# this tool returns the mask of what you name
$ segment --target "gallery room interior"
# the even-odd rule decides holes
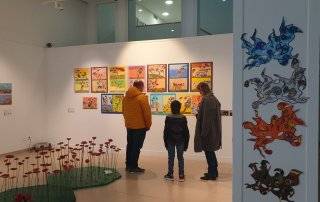
[[[320,28],[318,24],[320,5],[319,0],[271,0],[267,1],[244,0],[56,0],[0,0],[0,202],[75,202],[136,201],[205,202],[214,201],[253,202],[260,201],[319,202],[318,174],[319,170],[319,94]],[[186,120],[189,133],[181,132],[181,123],[168,130],[171,119]],[[173,135],[184,135],[189,139],[181,142],[188,146],[182,149]],[[175,154],[174,169],[170,171],[172,153]],[[174,109],[177,100],[180,105],[178,113]],[[142,143],[132,137],[142,138],[141,134],[145,134]],[[166,141],[170,137],[174,138],[174,143]],[[141,90],[138,81],[142,81],[144,85]],[[133,91],[138,94],[131,97]],[[149,117],[152,123],[148,126]]]

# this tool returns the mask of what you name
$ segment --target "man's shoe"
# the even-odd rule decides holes
[[[218,171],[214,176],[217,178],[219,177]],[[202,175],[207,176],[208,176],[208,173],[205,173]]]
[[[145,171],[145,169],[138,167],[137,168],[129,169],[129,172],[132,173],[144,173]]]
[[[204,181],[211,181],[209,180],[214,181],[216,180],[216,177],[212,177],[212,176],[207,175],[200,178],[200,179]]]
[[[166,174],[164,177],[165,180],[172,181],[174,180],[174,178],[172,174]]]

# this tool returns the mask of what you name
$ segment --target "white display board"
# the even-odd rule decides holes
[[[186,63],[206,61],[213,61],[213,91],[222,103],[222,109],[228,110],[232,109],[232,78],[233,38],[232,34],[189,38],[148,41],[82,46],[47,49],[47,71],[46,75],[47,81],[46,89],[47,95],[46,113],[48,114],[47,135],[50,142],[58,141],[64,137],[70,137],[76,142],[91,136],[96,136],[99,138],[108,137],[112,138],[118,143],[120,147],[125,148],[126,144],[126,132],[122,115],[112,114],[101,114],[99,110],[82,110],[82,97],[90,95],[100,98],[100,94],[75,94],[73,88],[73,69],[77,67],[89,67],[123,65],[127,66],[134,65],[160,64],[179,63]],[[163,129],[165,116],[153,116],[153,124],[148,134],[143,148],[145,155],[152,154],[161,154],[166,155],[163,140]],[[219,158],[225,161],[231,162],[232,156],[232,117],[223,117],[223,148],[219,153]],[[195,117],[188,117],[189,128],[191,135],[191,139],[187,156],[193,156],[193,142],[195,123]],[[100,100],[97,105],[100,106]]]

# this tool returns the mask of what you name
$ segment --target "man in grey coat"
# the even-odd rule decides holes
[[[197,87],[197,88],[202,96],[202,100],[199,106],[199,110],[197,116],[196,114],[197,119],[195,135],[194,142],[194,148],[195,152],[200,152],[204,151],[205,153],[208,165],[208,172],[203,174],[205,175],[199,179],[204,180],[215,180],[218,176],[218,164],[216,156],[215,151],[221,149],[222,143],[222,137],[221,114],[221,105],[217,98],[215,97],[207,83],[201,82]]]

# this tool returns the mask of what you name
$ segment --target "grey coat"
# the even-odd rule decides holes
[[[199,110],[197,117],[196,128],[194,142],[194,148],[195,152],[210,151],[216,151],[221,149],[222,143],[222,136],[221,113],[221,105],[217,98],[211,93],[210,94],[203,96],[202,102],[200,103]]]

